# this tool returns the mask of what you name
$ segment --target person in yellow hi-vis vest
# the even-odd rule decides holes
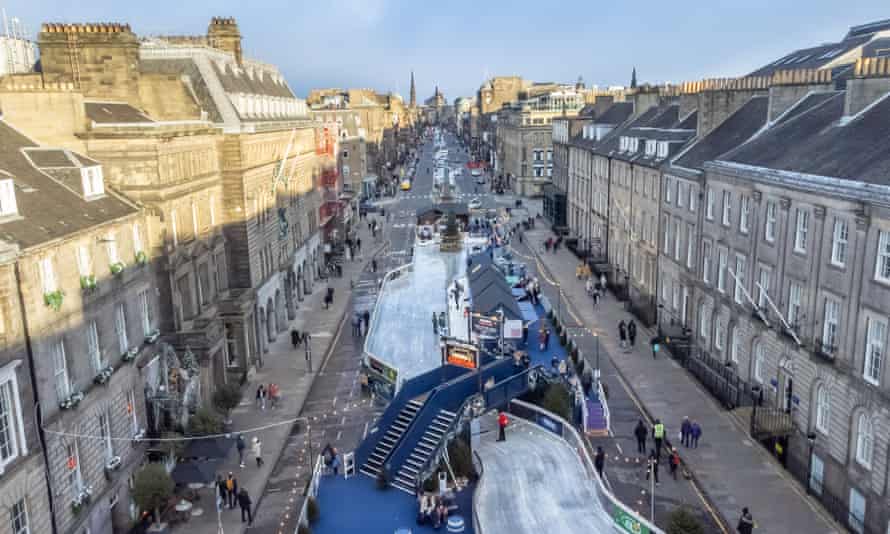
[[[652,431],[655,444],[655,452],[658,459],[660,460],[660,453],[665,433],[665,427],[663,423],[661,423],[660,419],[656,419]]]

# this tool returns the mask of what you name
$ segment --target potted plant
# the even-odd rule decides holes
[[[102,369],[94,378],[94,383],[99,384],[103,384],[107,383],[110,379],[114,371],[113,367],[109,365]]]
[[[89,274],[87,275],[80,275],[80,286],[83,291],[88,292],[97,289],[97,280],[94,274]]]
[[[140,265],[144,265],[148,263],[148,258],[145,252],[140,250],[135,253],[135,259],[136,263]]]
[[[64,294],[61,289],[56,289],[55,291],[49,292],[44,294],[44,301],[47,306],[51,308],[55,311],[59,311],[62,305],[63,301]]]
[[[208,409],[202,408],[196,411],[189,419],[188,424],[188,432],[190,436],[201,436],[218,434],[223,431],[223,421],[218,416]]]
[[[110,263],[109,267],[111,274],[115,276],[123,272],[125,266],[123,262],[117,261],[118,262]]]
[[[228,426],[232,424],[230,416],[231,411],[239,405],[242,399],[242,390],[237,384],[231,383],[226,383],[219,387],[213,394],[213,400],[214,406],[222,412],[225,416],[224,424]]]
[[[307,503],[307,518],[309,523],[312,524],[316,523],[319,518],[320,514],[320,509],[317,502],[315,498],[310,496]]]
[[[136,475],[134,480],[133,497],[139,507],[143,510],[151,510],[154,514],[154,524],[149,528],[149,532],[163,532],[166,527],[161,521],[161,507],[165,505],[173,494],[174,482],[162,463],[148,463]]]

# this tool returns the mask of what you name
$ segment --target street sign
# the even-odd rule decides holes
[[[478,348],[473,345],[458,342],[451,340],[445,340],[442,346],[443,365],[454,365],[469,369],[477,369],[479,364],[479,355]]]

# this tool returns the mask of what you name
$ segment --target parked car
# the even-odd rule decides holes
[[[478,198],[474,198],[469,201],[468,206],[469,209],[478,209],[482,207],[482,203],[480,199]]]
[[[482,171],[480,169],[476,168],[475,168],[471,170],[471,175],[475,177],[480,176],[482,175]]]

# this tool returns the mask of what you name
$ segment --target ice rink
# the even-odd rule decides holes
[[[509,425],[506,442],[496,442],[496,430],[483,434],[480,445],[476,450],[481,458],[484,470],[482,480],[476,491],[476,508],[479,518],[480,531],[486,534],[572,534],[581,532],[596,533],[620,533],[600,503],[595,482],[586,477],[581,461],[565,441],[536,425],[514,418],[515,423]]]
[[[446,311],[447,286],[456,277],[463,276],[466,265],[466,252],[440,252],[437,242],[426,245],[416,245],[414,251],[413,269],[402,276],[387,283],[381,292],[375,312],[374,326],[368,341],[368,348],[371,353],[399,370],[399,380],[406,380],[435,368],[442,364],[438,338],[433,329],[432,314]]]

